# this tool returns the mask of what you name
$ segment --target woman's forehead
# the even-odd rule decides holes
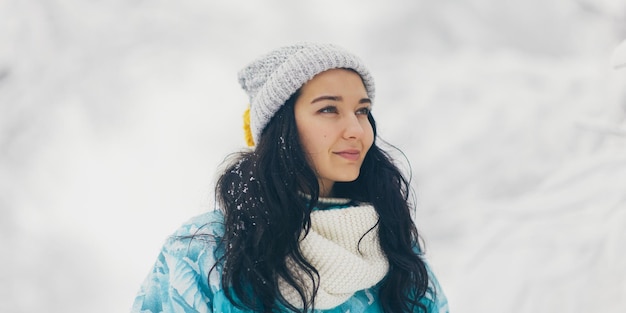
[[[301,87],[301,95],[310,95],[316,92],[333,92],[337,93],[352,92],[356,92],[367,98],[367,92],[360,76],[355,71],[344,69],[332,69],[323,72],[315,76]]]

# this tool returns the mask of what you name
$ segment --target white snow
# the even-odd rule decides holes
[[[127,312],[165,237],[189,217],[213,208],[212,187],[218,165],[229,153],[245,146],[241,118],[248,100],[236,81],[236,72],[251,59],[280,45],[306,40],[335,42],[359,54],[370,65],[378,85],[374,109],[381,137],[402,149],[410,161],[418,202],[417,223],[427,244],[427,255],[446,292],[453,312],[626,312],[626,100],[626,69],[621,68],[626,34],[626,4],[620,0],[434,1],[319,1],[304,3],[282,0],[260,1],[152,1],[4,0],[0,5],[0,312]]]

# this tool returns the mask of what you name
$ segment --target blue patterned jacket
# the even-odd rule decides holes
[[[220,282],[220,266],[209,275],[211,268],[223,254],[223,250],[218,243],[224,232],[223,223],[223,214],[219,211],[211,211],[193,218],[183,225],[165,242],[153,268],[141,286],[132,307],[132,313],[190,313],[194,312],[207,313],[240,313],[251,312],[239,309],[231,304],[225,295]],[[368,289],[357,292],[343,304],[328,310],[315,310],[314,313],[376,313],[383,312],[377,297],[378,285]],[[419,300],[429,308],[428,313],[448,313],[448,307],[447,300],[441,288],[432,271],[428,267],[430,278],[431,288],[434,292]]]

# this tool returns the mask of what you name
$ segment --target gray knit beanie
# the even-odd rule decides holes
[[[361,77],[368,95],[373,101],[374,95],[374,81],[369,71],[358,57],[342,48],[332,44],[306,43],[301,43],[293,45],[282,47],[267,54],[257,59],[244,68],[238,73],[239,83],[249,96],[250,102],[249,120],[250,134],[246,134],[249,145],[254,145],[259,139],[263,130],[273,116],[280,108],[295,92],[316,75],[327,70],[337,68],[345,68],[355,70]]]

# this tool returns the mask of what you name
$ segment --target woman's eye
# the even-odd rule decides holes
[[[369,107],[365,107],[360,109],[356,111],[357,115],[368,115],[370,113],[370,109]]]
[[[319,110],[320,113],[336,113],[337,111],[336,107],[331,106],[327,106]]]

